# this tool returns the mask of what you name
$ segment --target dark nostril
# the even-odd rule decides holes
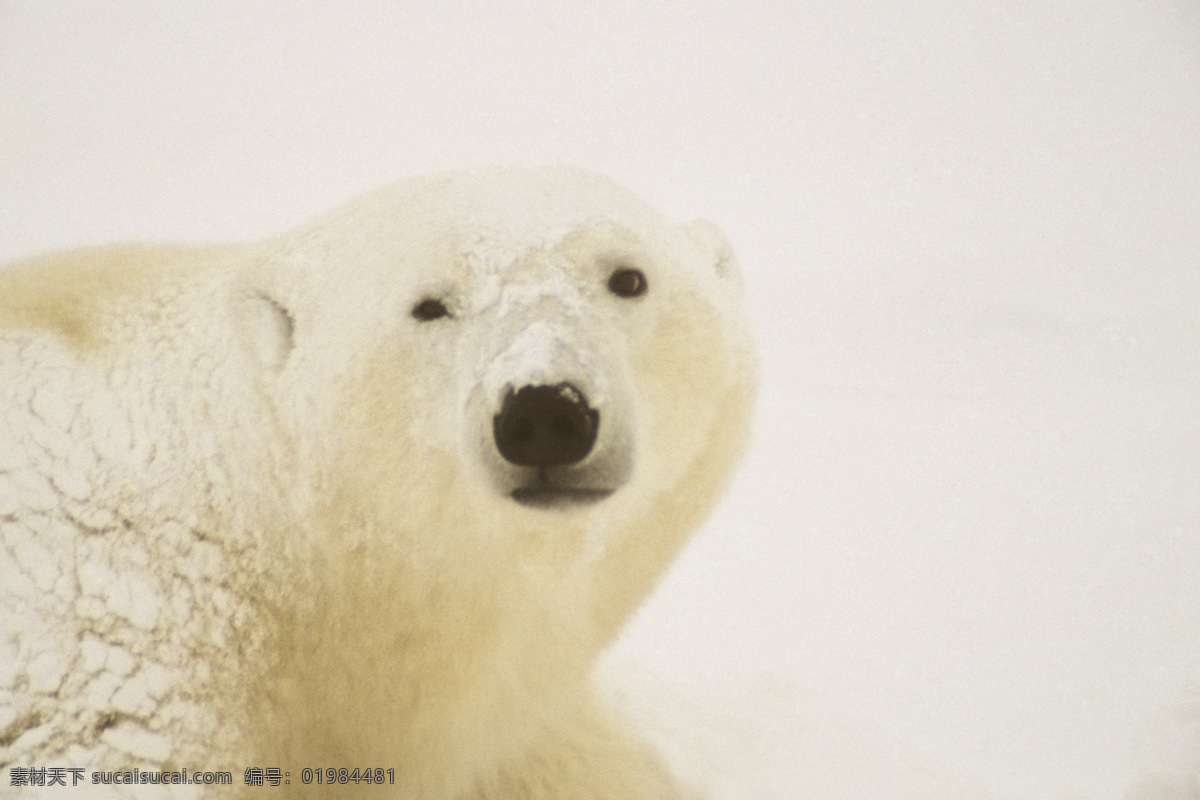
[[[499,452],[506,460],[517,465],[541,467],[575,463],[585,458],[594,446],[599,426],[599,412],[589,407],[584,394],[568,382],[554,385],[525,386],[516,391],[510,391],[504,400],[500,411],[494,418],[494,438]]]
[[[531,441],[536,434],[535,426],[533,422],[530,418],[523,416],[517,416],[512,418],[508,427],[507,432],[510,439],[515,443],[521,443]]]

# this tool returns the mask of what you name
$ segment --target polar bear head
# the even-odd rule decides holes
[[[740,310],[740,277],[727,244],[708,222],[672,226],[630,193],[597,176],[566,169],[497,169],[411,180],[373,194],[268,246],[247,293],[261,300],[248,330],[263,363],[265,382],[294,443],[299,505],[314,504],[303,515],[332,521],[339,542],[394,548],[416,563],[461,563],[473,554],[531,569],[596,573],[598,561],[624,576],[630,591],[601,602],[623,619],[712,501],[743,444],[752,390],[752,361]]]

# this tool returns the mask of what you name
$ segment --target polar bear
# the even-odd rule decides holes
[[[716,500],[745,444],[755,379],[735,261],[723,237],[705,221],[672,227],[637,198],[603,178],[567,168],[496,168],[402,181],[275,240],[240,246],[121,246],[55,254],[0,270],[0,702],[1,793],[38,780],[90,786],[88,796],[257,797],[277,784],[285,797],[456,798],[666,798],[681,796],[650,750],[629,735],[589,688],[590,667]]]

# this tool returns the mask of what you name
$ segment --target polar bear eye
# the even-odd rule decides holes
[[[434,320],[451,315],[442,301],[434,298],[426,298],[413,307],[411,314],[415,318],[420,321],[425,322]]]
[[[615,295],[625,298],[631,298],[639,296],[645,293],[647,289],[647,282],[644,274],[639,270],[631,268],[621,268],[612,273],[608,282],[608,288]]]

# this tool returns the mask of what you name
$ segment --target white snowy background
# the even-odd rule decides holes
[[[484,163],[572,162],[610,174],[675,218],[711,217],[730,235],[744,267],[748,307],[761,349],[762,385],[754,449],[726,500],[607,659],[601,677],[686,778],[718,798],[1091,800],[1200,798],[1200,4],[1193,0],[846,1],[621,2],[0,2],[0,260],[80,244],[133,239],[244,240],[283,231],[364,190],[406,175]]]

